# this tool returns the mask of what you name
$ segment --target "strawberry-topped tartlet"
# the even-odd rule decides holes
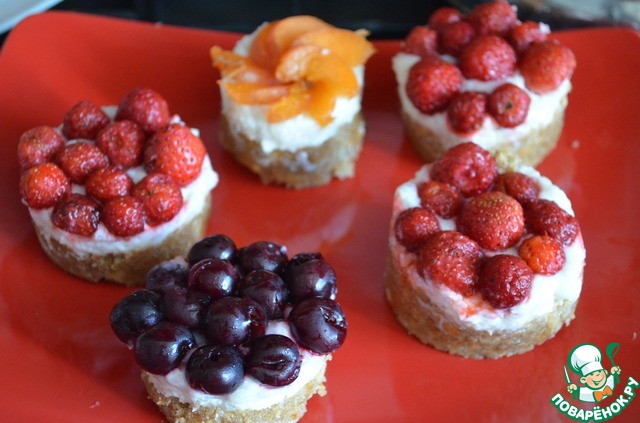
[[[68,110],[60,127],[40,126],[22,133],[18,146],[18,156],[21,169],[20,192],[23,203],[27,206],[42,248],[55,264],[72,274],[93,282],[109,281],[127,285],[141,285],[149,269],[157,263],[184,253],[204,232],[210,212],[210,192],[217,184],[218,178],[196,129],[188,128],[177,115],[171,115],[166,100],[152,89],[136,88],[124,96],[118,106],[99,107],[88,101],[81,101]]]
[[[531,21],[519,22],[516,13],[516,7],[503,0],[479,4],[466,15],[453,8],[444,7],[436,10],[428,20],[427,25],[415,27],[407,36],[400,51],[393,59],[393,67],[397,81],[406,133],[416,150],[426,162],[431,162],[449,148],[470,140],[494,154],[500,153],[519,158],[522,163],[535,166],[554,149],[564,124],[564,115],[572,85],[570,79],[576,66],[576,60],[571,50],[556,40],[549,38],[550,30],[547,25]]]
[[[337,289],[335,272],[320,253],[300,253],[288,259],[286,247],[262,240],[238,249],[232,238],[217,233],[194,244],[185,258],[178,257],[155,266],[147,275],[145,288],[129,294],[115,305],[110,314],[111,326],[118,338],[130,347],[142,372],[142,379],[150,397],[171,422],[296,422],[305,414],[307,400],[315,394],[325,395],[325,369],[334,352],[342,346],[347,332],[347,322],[340,306],[335,300]]]
[[[572,319],[582,286],[585,251],[580,229],[566,194],[531,167],[517,164],[503,156],[498,156],[499,166],[487,151],[470,142],[453,147],[433,163],[425,165],[417,172],[415,178],[399,186],[395,192],[389,239],[390,252],[386,275],[386,296],[400,323],[421,341],[443,351],[474,358],[496,358],[525,352],[551,338]]]
[[[294,16],[261,25],[252,33],[242,38],[231,52],[216,46],[211,49],[213,64],[220,72],[219,84],[222,104],[219,124],[221,145],[240,162],[259,175],[264,183],[273,183],[295,188],[303,188],[325,184],[335,177],[342,179],[353,176],[364,137],[364,125],[361,113],[361,102],[365,63],[375,50],[365,37],[365,32],[340,29],[312,16]]]

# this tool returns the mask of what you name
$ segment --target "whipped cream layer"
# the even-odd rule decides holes
[[[193,412],[202,407],[221,407],[229,411],[252,410],[260,410],[282,402],[298,393],[305,385],[314,379],[325,370],[327,361],[331,359],[331,355],[324,355],[316,354],[300,346],[301,362],[300,374],[291,384],[280,387],[276,387],[263,384],[247,374],[238,389],[231,393],[222,395],[213,395],[191,388],[186,377],[185,368],[187,359],[176,369],[165,375],[157,375],[149,374],[149,379],[159,393],[165,396],[178,398],[181,402],[191,404]],[[267,334],[281,334],[293,339],[288,323],[282,320],[270,322],[267,329]]]
[[[421,60],[420,56],[399,52],[392,59],[392,66],[396,77],[398,94],[401,102],[402,110],[410,116],[413,120],[430,129],[440,138],[445,150],[462,143],[471,141],[488,150],[493,151],[498,147],[505,144],[511,144],[516,149],[520,148],[520,140],[531,132],[547,126],[553,121],[556,114],[566,108],[567,102],[567,96],[572,87],[570,80],[566,79],[556,90],[542,95],[536,94],[525,87],[523,75],[518,71],[509,77],[499,81],[483,81],[472,79],[464,79],[462,91],[477,91],[489,94],[496,88],[505,83],[511,83],[524,90],[529,96],[531,101],[526,119],[523,123],[514,128],[502,128],[489,116],[485,117],[483,125],[478,131],[468,135],[462,135],[452,132],[447,123],[446,111],[428,115],[421,112],[413,105],[406,92],[406,88],[409,71],[414,64]],[[451,56],[443,55],[442,59],[455,64],[457,60]]]
[[[331,116],[333,120],[325,126],[320,126],[316,121],[306,114],[300,114],[283,122],[271,123],[267,120],[267,106],[257,105],[245,105],[234,102],[221,87],[222,112],[227,118],[231,131],[237,134],[239,133],[261,145],[263,151],[268,154],[276,150],[293,151],[308,147],[317,147],[336,135],[339,129],[346,124],[351,123],[361,109],[362,89],[353,98],[337,97]],[[248,56],[250,47],[256,35],[264,25],[244,37],[235,45],[234,52],[243,56]],[[363,87],[364,73],[364,64],[353,69],[359,85]]]
[[[416,174],[415,178],[399,186],[395,192],[389,241],[390,248],[396,263],[408,275],[412,288],[422,290],[443,312],[441,323],[454,322],[460,327],[466,327],[491,333],[500,330],[517,330],[532,321],[553,311],[555,302],[565,300],[571,303],[577,301],[581,291],[586,254],[581,233],[570,246],[564,248],[566,259],[564,267],[554,275],[534,275],[530,296],[514,307],[507,309],[494,309],[483,299],[479,293],[469,297],[465,297],[443,285],[421,276],[417,273],[417,256],[409,252],[397,242],[394,234],[393,225],[399,213],[408,208],[420,206],[420,199],[417,192],[417,185],[429,180],[429,170],[432,165],[425,165]],[[554,201],[569,214],[574,215],[570,201],[564,192],[532,167],[522,166],[516,170],[538,181],[540,188],[539,198]],[[483,249],[485,255],[505,254],[518,255],[519,242],[516,246],[502,251],[493,252]],[[455,220],[438,218],[442,230],[456,230]]]

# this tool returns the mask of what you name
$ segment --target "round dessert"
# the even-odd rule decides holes
[[[469,141],[473,142],[495,154],[500,153],[518,158],[522,163],[534,166],[540,162],[555,148],[564,124],[564,115],[572,85],[570,80],[576,65],[575,57],[570,49],[551,37],[548,25],[531,21],[519,22],[515,7],[503,0],[498,1],[479,4],[465,15],[455,9],[446,7],[437,9],[429,19],[427,25],[415,27],[407,36],[400,52],[393,57],[392,64],[395,73],[406,133],[419,155],[427,162],[431,162],[451,147]]]
[[[125,95],[118,106],[99,107],[88,101],[80,101],[66,113],[60,127],[40,126],[22,133],[18,146],[18,156],[21,168],[20,191],[23,203],[27,206],[41,246],[53,262],[67,272],[92,282],[109,281],[130,286],[143,284],[147,271],[156,264],[186,252],[192,244],[203,236],[210,212],[211,191],[217,184],[218,178],[197,130],[187,127],[177,115],[170,115],[166,100],[153,90],[146,88],[136,88]]]
[[[372,45],[366,40],[364,31],[351,31],[340,29],[312,16],[294,16],[264,24],[240,40],[232,51],[226,51],[217,46],[211,49],[213,64],[220,72],[219,84],[222,104],[219,125],[221,145],[241,163],[259,175],[263,183],[279,184],[292,188],[302,188],[326,184],[334,177],[342,179],[353,176],[363,141],[364,125],[361,113],[361,102],[364,77],[364,64],[374,51]]]
[[[572,320],[581,290],[585,260],[585,249],[580,229],[566,194],[531,167],[517,164],[502,155],[496,160],[485,150],[473,143],[465,143],[452,148],[433,163],[424,165],[413,179],[399,186],[395,192],[389,239],[390,251],[385,278],[387,299],[400,323],[422,342],[449,353],[474,358],[495,358],[523,353],[548,340]]]
[[[118,338],[129,346],[142,370],[142,379],[150,397],[171,422],[296,422],[306,413],[306,403],[314,394],[325,395],[325,369],[334,352],[344,343],[348,324],[340,306],[335,300],[337,289],[335,272],[320,253],[300,253],[289,259],[286,248],[272,242],[260,241],[240,248],[227,236],[217,233],[194,244],[186,258],[178,257],[155,266],[147,275],[145,288],[131,293],[115,305],[110,314],[111,325]]]

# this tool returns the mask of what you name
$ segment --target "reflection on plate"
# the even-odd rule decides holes
[[[40,249],[18,191],[17,139],[24,130],[40,124],[58,125],[68,107],[85,98],[99,104],[112,104],[134,86],[148,86],[164,94],[174,111],[200,130],[222,180],[214,192],[209,233],[224,232],[242,245],[263,239],[285,244],[291,252],[320,250],[337,271],[340,301],[351,324],[345,345],[336,353],[327,371],[328,396],[312,399],[303,422],[481,421],[554,421],[562,419],[550,400],[557,392],[566,392],[563,366],[572,347],[589,341],[603,348],[613,341],[621,344],[614,362],[622,368],[622,376],[640,380],[640,307],[640,232],[637,218],[640,147],[639,89],[640,38],[629,30],[606,29],[560,33],[558,37],[575,51],[578,61],[564,132],[557,149],[538,168],[569,194],[583,230],[588,253],[584,287],[574,322],[551,340],[524,355],[496,360],[467,360],[433,350],[406,334],[389,311],[382,290],[392,193],[396,186],[412,176],[421,163],[404,138],[390,59],[400,46],[398,41],[376,42],[377,53],[368,63],[364,101],[367,135],[355,178],[299,192],[260,184],[259,179],[221,150],[216,141],[219,97],[207,50],[216,43],[229,48],[239,35],[140,23],[71,13],[51,12],[25,19],[10,35],[0,56],[0,140],[0,152],[6,161],[0,169],[0,323],[0,339],[4,389],[0,399],[0,421],[63,421],[67,422],[160,421],[161,415],[147,398],[130,353],[112,334],[107,321],[110,309],[128,290],[119,286],[89,284],[65,274],[50,263]],[[640,401],[635,400],[615,420],[640,421]]]
[[[21,20],[30,15],[44,11],[59,3],[62,0],[0,0],[0,34],[11,29]]]

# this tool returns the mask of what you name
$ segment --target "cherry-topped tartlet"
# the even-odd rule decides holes
[[[421,341],[443,351],[474,358],[495,358],[526,352],[549,339],[572,320],[581,290],[585,260],[585,250],[580,229],[566,194],[531,167],[517,164],[505,156],[494,157],[474,143],[464,143],[450,149],[432,164],[424,165],[413,179],[399,186],[395,192],[389,238],[390,252],[385,279],[387,299],[400,323]]]
[[[93,282],[108,281],[129,285],[142,285],[149,269],[162,261],[185,253],[194,242],[203,236],[211,205],[210,191],[217,185],[218,178],[197,130],[186,126],[177,115],[171,115],[166,101],[159,93],[147,88],[136,88],[125,95],[117,106],[99,107],[85,99],[67,111],[60,127],[38,126],[23,133],[18,144],[18,158],[21,169],[20,192],[23,203],[28,207],[41,246],[53,262],[67,272]]]
[[[239,248],[227,235],[215,234],[195,243],[185,258],[180,257],[155,265],[147,275],[145,288],[130,293],[113,307],[110,317],[111,325],[117,337],[131,348],[142,371],[142,379],[151,398],[171,422],[296,422],[305,414],[307,400],[315,394],[324,395],[325,368],[332,353],[342,346],[346,336],[347,322],[340,306],[335,300],[337,289],[335,272],[320,253],[300,253],[289,259],[286,248],[272,242],[261,241]]]
[[[550,36],[550,28],[542,23],[518,20],[516,7],[503,0],[479,4],[465,15],[453,8],[445,7],[436,10],[424,25],[415,27],[404,40],[401,51],[393,57],[393,68],[396,76],[406,132],[415,149],[426,162],[431,162],[449,148],[470,140],[494,154],[500,153],[519,158],[522,163],[534,166],[553,150],[562,130],[568,94],[572,88],[570,79],[576,66],[576,60],[571,50]]]

